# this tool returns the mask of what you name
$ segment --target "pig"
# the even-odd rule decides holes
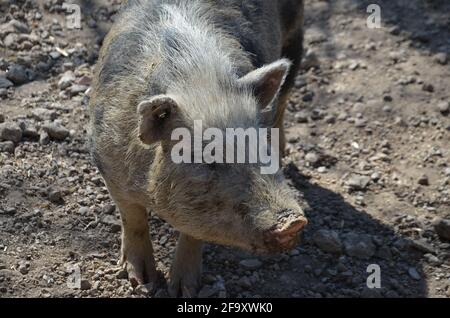
[[[121,264],[125,267],[133,285],[156,282],[157,274],[148,224],[148,213],[153,213],[170,224],[180,233],[168,280],[168,291],[171,296],[195,297],[201,282],[203,242],[227,245],[258,253],[275,253],[292,249],[298,242],[299,234],[307,223],[301,204],[284,179],[281,169],[273,174],[262,175],[258,164],[234,163],[214,164],[174,163],[170,152],[175,142],[171,137],[174,129],[182,127],[192,130],[194,120],[201,120],[204,127],[227,128],[278,128],[282,131],[285,106],[301,60],[303,36],[303,0],[217,0],[148,0],[128,1],[124,4],[116,21],[104,40],[97,64],[90,102],[90,147],[92,157],[120,213],[122,224]],[[284,149],[284,135],[281,131],[279,145]]]

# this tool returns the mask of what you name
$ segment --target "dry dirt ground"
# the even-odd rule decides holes
[[[450,297],[450,115],[450,2],[445,0],[395,0],[362,1],[356,0],[319,1],[307,0],[306,5],[306,31],[305,46],[308,52],[287,112],[289,153],[285,161],[285,174],[310,206],[307,212],[310,221],[300,245],[292,252],[274,257],[252,255],[227,247],[208,245],[205,250],[205,271],[200,296],[208,297]],[[100,44],[119,7],[119,1],[73,1],[81,5],[82,30],[69,30],[59,0],[24,1],[0,0],[0,124],[0,181],[0,297],[148,297],[148,290],[144,287],[133,289],[116,263],[120,245],[120,223],[117,212],[97,171],[90,161],[86,142],[88,89]],[[177,236],[176,231],[159,219],[150,219],[161,283],[153,297],[167,296],[164,284]],[[371,1],[381,5],[382,29],[368,29],[366,8]],[[369,289],[366,284],[369,264],[377,264],[381,272],[381,288]],[[78,267],[82,278],[79,288],[70,285]]]

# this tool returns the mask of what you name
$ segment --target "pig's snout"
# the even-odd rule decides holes
[[[271,229],[265,233],[265,242],[270,250],[275,251],[284,251],[292,249],[296,245],[298,241],[298,235],[308,222],[306,218],[302,216],[291,216],[282,220],[275,229]]]

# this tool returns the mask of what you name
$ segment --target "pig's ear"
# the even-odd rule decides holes
[[[139,128],[139,137],[142,142],[149,145],[162,140],[169,139],[177,121],[179,108],[175,100],[168,96],[164,95],[153,96],[151,99],[142,101],[138,106]]]
[[[274,101],[278,94],[285,80],[291,65],[290,61],[286,59],[282,59],[255,70],[249,73],[240,79],[239,80],[242,84],[252,89],[259,103],[260,108],[264,109]]]

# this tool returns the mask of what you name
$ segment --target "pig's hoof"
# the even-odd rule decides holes
[[[171,274],[168,285],[168,291],[170,296],[174,297],[193,298],[197,296],[198,290],[200,286],[201,280],[201,272],[199,271],[192,272],[176,271],[172,271]]]
[[[142,285],[151,283],[155,283],[157,279],[157,273],[154,261],[153,255],[150,253],[144,253],[140,254],[136,253],[124,253],[121,258],[120,263],[123,267],[128,273],[128,278],[132,286],[135,287],[138,285]]]

